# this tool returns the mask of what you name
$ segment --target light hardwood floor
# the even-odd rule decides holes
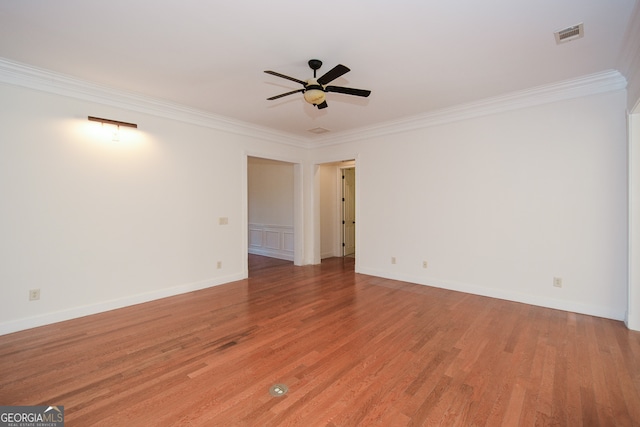
[[[251,255],[249,279],[131,307],[7,335],[0,337],[0,405],[65,405],[66,426],[413,426],[422,425],[445,426],[640,426],[640,333],[627,330],[620,322],[373,277],[353,273],[353,258],[326,259],[320,266],[295,267],[290,263]],[[268,388],[279,382],[290,388],[283,397],[271,397]]]

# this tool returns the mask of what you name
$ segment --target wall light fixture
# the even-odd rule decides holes
[[[138,127],[137,124],[102,118],[92,116],[88,116],[88,120],[102,123],[103,125],[105,124],[116,125],[116,130],[113,134],[113,141],[119,141],[119,132],[120,126],[136,128]]]

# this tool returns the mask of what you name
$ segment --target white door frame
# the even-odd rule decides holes
[[[339,169],[340,189],[341,187],[339,204],[340,210],[340,217],[341,221],[340,228],[340,234],[341,238],[339,243],[340,249],[340,253],[342,257],[347,256],[345,243],[347,242],[346,234],[345,232],[347,227],[346,223],[345,210],[345,170],[354,169],[354,189],[353,198],[354,210],[355,208],[355,202],[357,189],[355,185],[355,175],[356,169],[354,165],[340,167]],[[357,249],[355,243],[355,234],[354,237],[354,251],[348,254],[356,253]],[[355,215],[354,217],[354,229],[355,227]],[[354,215],[358,213],[355,211]]]

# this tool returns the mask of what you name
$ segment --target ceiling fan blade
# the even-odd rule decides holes
[[[328,105],[326,101],[326,100],[324,101],[320,104],[317,105],[318,110],[319,109],[323,109],[328,107]]]
[[[339,64],[319,78],[317,80],[318,83],[323,86],[350,71],[350,69],[342,64]]]
[[[306,82],[303,81],[289,76],[283,75],[283,74],[268,70],[267,70],[263,72],[269,74],[286,79],[302,84],[304,86],[306,86]]]
[[[266,99],[269,100],[273,100],[299,92],[302,92],[306,89],[299,89],[297,90],[296,90],[285,93],[275,96]]]
[[[366,90],[350,88],[337,86],[328,86],[325,88],[326,92],[333,92],[346,94],[364,97],[368,97],[372,91]]]

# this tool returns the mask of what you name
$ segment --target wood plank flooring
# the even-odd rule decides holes
[[[640,333],[627,330],[620,322],[373,277],[353,273],[353,258],[331,258],[316,266],[295,267],[291,263],[250,256],[250,279],[131,307],[7,335],[0,337],[0,405],[65,405],[66,426],[564,426],[640,426]],[[275,383],[287,384],[289,391],[281,397],[270,396],[269,389]]]

